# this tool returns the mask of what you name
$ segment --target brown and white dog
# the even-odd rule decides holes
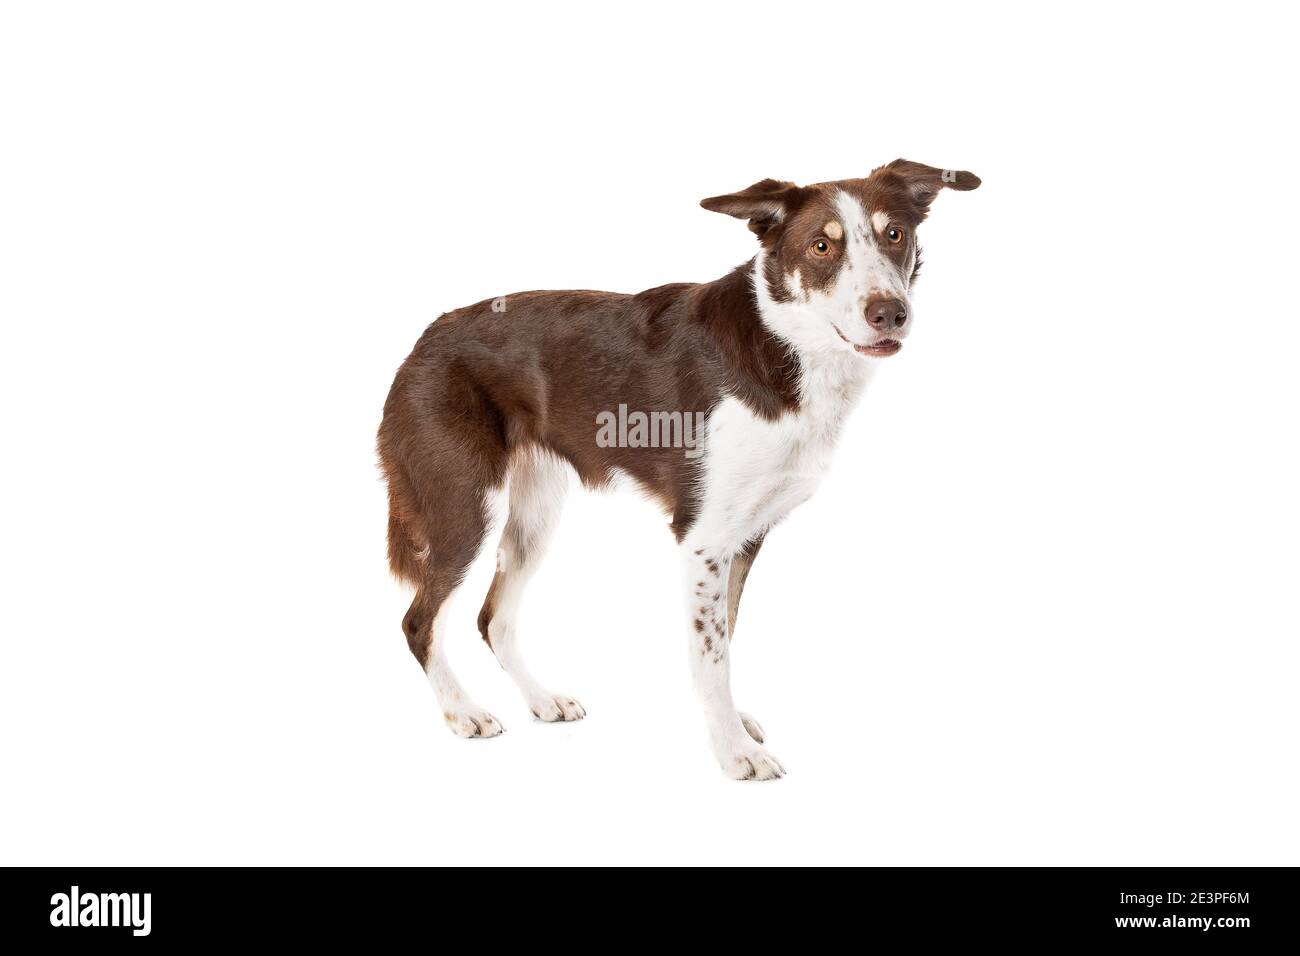
[[[843,423],[882,359],[897,353],[914,325],[910,291],[920,265],[916,231],[940,189],[974,190],[981,182],[974,174],[896,160],[866,177],[804,186],[772,180],[701,202],[704,208],[747,220],[761,242],[756,258],[712,283],[664,285],[633,295],[593,291],[535,291],[489,300],[444,315],[428,327],[397,373],[385,406],[377,444],[390,495],[389,560],[394,573],[418,589],[402,624],[411,650],[424,669],[449,726],[462,737],[494,737],[502,724],[469,697],[450,669],[444,652],[448,602],[484,543],[492,494],[508,485],[509,512],[498,553],[497,571],[478,618],[478,630],[542,721],[580,720],[586,713],[575,698],[548,690],[530,675],[517,646],[517,617],[522,592],[541,558],[561,508],[570,468],[592,489],[625,474],[663,504],[680,547],[691,665],[715,753],[726,774],[739,779],[770,779],[784,774],[755,721],[734,707],[729,680],[730,641],[746,576],[768,530],[813,493],[828,465]],[[647,420],[665,425],[670,441],[644,435]],[[702,448],[692,449],[691,422],[703,423]],[[609,426],[616,408],[620,421],[616,439]]]

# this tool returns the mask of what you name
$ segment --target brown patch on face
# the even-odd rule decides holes
[[[862,198],[869,215],[882,212],[889,220],[885,232],[893,224],[905,231],[904,240],[896,245],[886,241],[878,243],[879,247],[896,262],[908,277],[909,285],[918,277],[922,263],[920,246],[917,241],[916,228],[927,218],[931,204],[940,191],[945,188],[963,191],[975,190],[981,183],[980,178],[967,171],[945,170],[906,160],[898,159],[873,171],[866,181]]]
[[[706,559],[705,566],[711,575],[718,576],[720,572],[720,567],[717,561],[713,559]]]
[[[768,251],[765,261],[765,279],[769,293],[776,302],[790,302],[800,290],[805,294],[829,289],[836,280],[844,261],[845,236],[835,204],[838,184],[831,183],[805,187],[800,193],[800,206],[791,210],[780,230],[764,243]],[[797,290],[790,289],[797,273]]]

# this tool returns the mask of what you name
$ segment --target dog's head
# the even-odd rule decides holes
[[[943,170],[900,159],[874,170],[868,177],[803,186],[766,179],[742,191],[702,200],[702,207],[746,220],[762,242],[756,292],[762,304],[779,307],[764,310],[778,317],[779,332],[800,347],[814,350],[849,349],[868,356],[893,355],[913,326],[910,290],[921,264],[915,232],[940,189],[972,190],[980,186],[980,178],[967,171]]]

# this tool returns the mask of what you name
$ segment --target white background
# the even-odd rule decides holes
[[[1298,864],[1297,369],[1293,27],[1247,4],[1087,7],[860,4],[627,5],[169,4],[7,4],[0,25],[3,620],[0,859],[23,864],[416,863]],[[473,629],[492,559],[477,564],[453,612],[450,656],[465,685],[508,726],[501,740],[463,741],[449,734],[399,628],[410,595],[388,576],[374,436],[392,374],[433,316],[481,298],[532,288],[636,289],[721,275],[755,249],[744,224],[700,210],[697,200],[771,176],[804,182],[856,177],[898,156],[981,175],[980,191],[941,194],[925,227],[915,333],[872,385],[821,493],[771,535],[745,591],[734,658],[737,702],[759,717],[790,776],[774,784],[735,784],[717,771],[689,687],[674,545],[657,510],[634,495],[575,496],[527,603],[523,638],[535,673],[588,706],[580,725],[535,723]]]

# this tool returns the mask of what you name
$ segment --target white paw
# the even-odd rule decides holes
[[[763,743],[765,739],[765,735],[761,726],[752,716],[740,711],[739,716],[745,730],[753,740],[759,743]]]
[[[488,738],[498,736],[506,730],[499,721],[486,711],[471,709],[444,713],[445,720],[454,733],[463,738]]]
[[[569,722],[583,719],[586,715],[585,709],[575,698],[565,695],[557,695],[536,701],[530,706],[535,716],[540,720],[547,722]]]
[[[785,775],[785,770],[774,756],[762,748],[754,748],[738,752],[723,762],[723,770],[729,777],[739,780],[764,780],[777,779]]]

